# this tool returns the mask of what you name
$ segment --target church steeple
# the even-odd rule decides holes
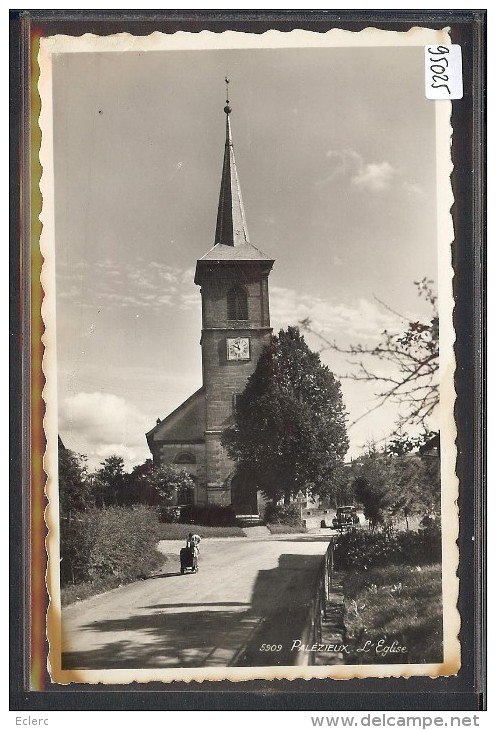
[[[194,283],[201,287],[202,314],[201,348],[203,386],[170,415],[155,426],[146,436],[156,464],[186,463],[196,481],[194,504],[232,506],[237,515],[251,515],[258,521],[257,484],[245,474],[238,475],[236,466],[223,446],[221,437],[225,428],[232,424],[237,397],[244,391],[248,380],[255,370],[259,357],[271,340],[268,279],[274,261],[249,242],[233,151],[230,123],[231,110],[228,93],[225,107],[226,135],[221,187],[216,229],[215,243],[205,255],[197,261]]]
[[[256,262],[263,263],[268,272],[275,262],[266,255],[250,242],[246,222],[234,155],[230,122],[231,107],[229,101],[229,93],[227,97],[224,109],[226,116],[226,135],[223,167],[214,245],[205,255],[198,260],[194,282],[201,286],[204,272],[208,270],[212,263],[247,262]],[[226,86],[230,81],[226,76]]]
[[[220,192],[214,245],[220,244],[231,246],[240,246],[249,243],[249,239],[241,193],[237,172],[234,153],[230,121],[231,107],[229,101],[229,78],[226,76],[226,105],[224,109],[226,116],[226,133],[224,157]]]

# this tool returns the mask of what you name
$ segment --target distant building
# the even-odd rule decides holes
[[[190,500],[197,504],[232,505],[238,516],[258,515],[257,486],[236,474],[235,465],[221,445],[221,434],[226,427],[232,425],[237,396],[244,390],[248,377],[253,373],[262,350],[270,341],[271,333],[269,307],[268,276],[275,262],[250,243],[235,162],[230,122],[231,107],[228,100],[224,109],[226,116],[226,139],[214,245],[197,263],[194,282],[201,287],[202,311],[202,329],[201,340],[203,386],[145,435],[155,464],[173,463],[184,467],[195,480],[195,489]]]

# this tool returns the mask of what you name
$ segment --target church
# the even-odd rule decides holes
[[[270,342],[271,332],[269,309],[268,277],[274,262],[250,242],[235,161],[230,121],[231,107],[227,98],[224,110],[226,117],[226,136],[214,246],[197,261],[194,282],[200,287],[202,310],[201,348],[203,385],[177,408],[145,434],[155,465],[176,464],[185,469],[195,481],[194,495],[178,495],[178,503],[192,502],[199,505],[232,505],[238,518],[257,519],[259,511],[256,485],[246,482],[236,471],[235,465],[221,444],[221,434],[226,427],[232,425],[237,396],[242,393],[264,347]]]

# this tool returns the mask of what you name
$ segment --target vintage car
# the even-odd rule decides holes
[[[347,529],[359,524],[359,519],[356,507],[351,505],[352,506],[341,506],[337,508],[335,517],[332,520],[332,527],[335,529]]]

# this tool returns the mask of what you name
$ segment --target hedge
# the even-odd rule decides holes
[[[230,506],[206,505],[208,506],[196,505],[188,505],[181,508],[180,518],[180,522],[199,525],[212,526],[235,526],[237,523],[235,510]]]
[[[71,513],[70,518],[61,520],[61,585],[86,581],[92,581],[109,576],[114,576],[126,583],[154,570],[163,563],[164,557],[155,549],[160,536],[156,510],[147,506],[137,505],[132,507],[122,507],[94,508],[84,512]]]
[[[269,502],[266,506],[264,514],[264,522],[268,524],[282,524],[297,527],[301,527],[301,519],[300,508],[297,504],[283,505],[276,504]]]
[[[391,564],[399,564],[422,565],[433,564],[441,561],[441,531],[439,527],[434,527],[416,532],[369,532],[361,530],[352,530],[339,536],[335,544],[334,558],[336,570],[364,569]]]

